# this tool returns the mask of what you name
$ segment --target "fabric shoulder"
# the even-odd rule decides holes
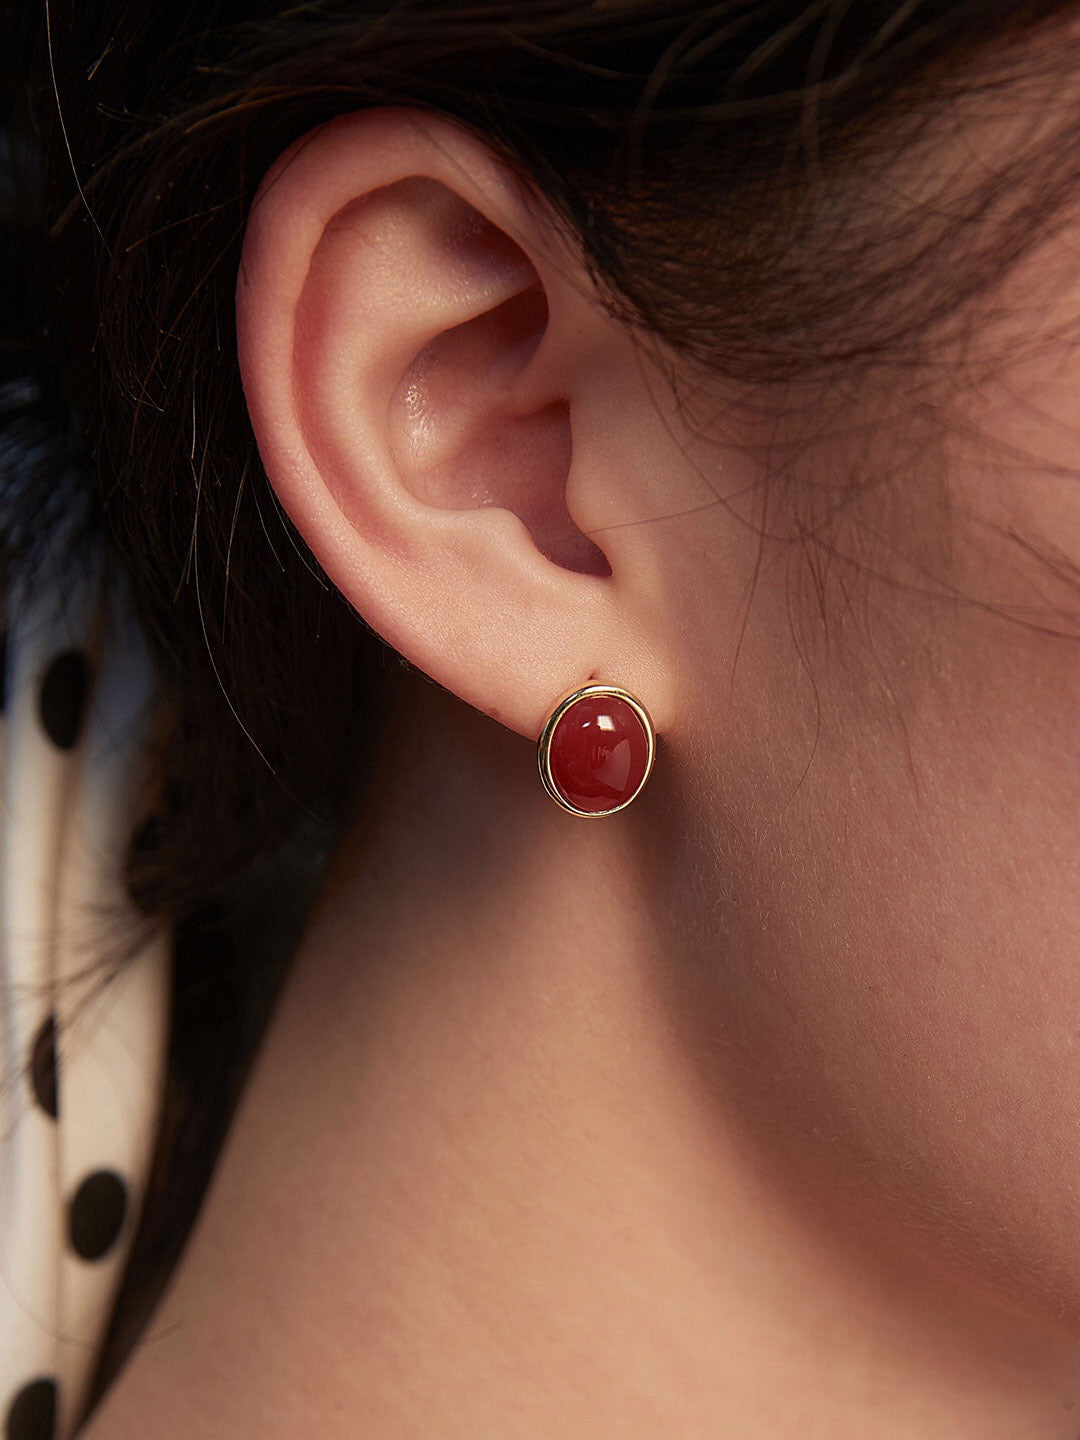
[[[121,589],[92,562],[81,576],[43,577],[3,598],[3,661],[0,667],[0,1052],[0,1434],[7,1440],[69,1440],[78,1425],[142,1208],[165,1089],[171,989],[171,942],[166,929],[136,912],[124,888],[125,862],[134,832],[147,817],[154,792],[150,741],[153,712],[152,667]]]

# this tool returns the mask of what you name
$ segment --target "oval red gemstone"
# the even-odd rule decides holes
[[[616,808],[629,800],[640,787],[648,766],[649,744],[645,729],[635,710],[624,700],[615,696],[589,695],[575,702],[561,715],[551,736],[549,758],[551,778],[558,792],[577,810],[599,814]]]

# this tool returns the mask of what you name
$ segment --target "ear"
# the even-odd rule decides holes
[[[671,720],[671,681],[656,621],[645,530],[631,522],[665,510],[661,481],[633,442],[633,411],[640,401],[641,361],[628,335],[601,307],[582,261],[550,213],[483,143],[453,122],[419,111],[394,108],[359,112],[317,129],[285,153],[264,181],[249,216],[237,289],[238,347],[243,384],[263,464],[281,502],[328,576],[365,620],[407,659],[470,704],[532,738],[563,693],[592,681],[620,684],[644,701],[661,732]]]

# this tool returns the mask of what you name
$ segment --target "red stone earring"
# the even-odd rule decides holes
[[[655,753],[655,730],[646,708],[625,690],[615,686],[592,684],[571,692],[557,704],[544,725],[538,740],[538,765],[546,791],[562,808],[579,817],[598,818],[622,810],[639,795],[651,771]]]

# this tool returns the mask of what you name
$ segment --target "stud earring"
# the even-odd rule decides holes
[[[587,818],[598,818],[623,810],[639,795],[652,769],[657,738],[650,716],[642,703],[622,688],[601,684],[591,684],[570,693],[556,705],[544,725],[538,740],[538,765],[546,792],[568,813]]]

